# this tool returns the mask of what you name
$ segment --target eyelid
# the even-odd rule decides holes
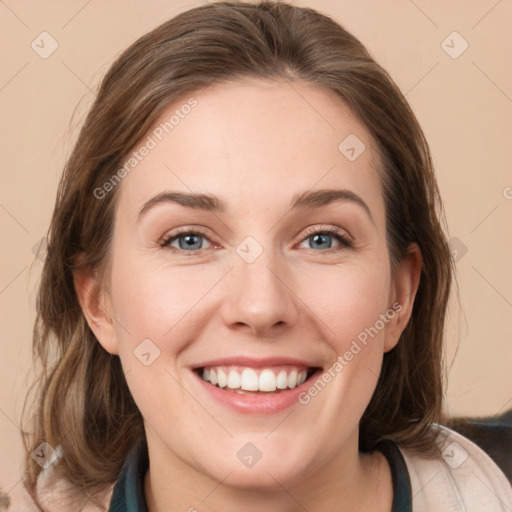
[[[354,241],[353,237],[345,230],[336,226],[326,226],[316,225],[305,229],[301,234],[301,241],[310,236],[319,233],[326,233],[338,235],[342,236],[351,243]]]
[[[349,248],[353,246],[353,238],[346,231],[334,226],[324,227],[318,225],[307,228],[301,232],[298,243],[302,243],[308,238],[316,234],[327,234],[337,239],[341,244],[343,248]],[[158,245],[163,248],[169,248],[171,243],[181,235],[188,234],[197,234],[202,236],[207,239],[210,243],[215,244],[209,237],[209,230],[200,226],[190,226],[178,228],[158,241]],[[171,248],[173,252],[192,254],[196,254],[206,250],[205,248],[187,251],[181,249]],[[327,253],[336,252],[340,248],[329,249],[314,252]]]
[[[192,226],[187,226],[178,228],[170,233],[165,235],[157,242],[159,246],[165,249],[169,247],[171,242],[173,241],[181,235],[188,234],[197,234],[201,235],[206,238],[212,243],[209,236],[209,230],[200,226]],[[172,248],[173,251],[178,252],[184,252],[188,254],[192,254],[200,252],[204,250],[204,249],[193,250],[189,251],[185,251],[180,249]]]
[[[338,226],[323,227],[318,225],[307,228],[301,233],[300,238],[300,243],[304,242],[308,238],[313,235],[318,234],[327,234],[337,239],[342,244],[343,248],[352,248],[354,243],[354,239],[347,231],[337,227]],[[336,252],[337,248],[320,251],[314,251],[319,252],[329,253]]]

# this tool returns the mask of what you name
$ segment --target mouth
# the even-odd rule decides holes
[[[240,355],[205,361],[189,368],[194,376],[193,386],[204,399],[216,404],[220,407],[239,414],[260,415],[271,415],[287,409],[301,403],[300,396],[323,371],[322,367],[310,363],[306,360],[283,356],[272,356],[261,358],[256,358],[244,355]]]
[[[284,393],[299,387],[311,379],[317,373],[321,371],[321,367],[310,367],[299,365],[282,365],[267,367],[229,366],[223,365],[221,366],[207,366],[195,368],[195,373],[206,383],[227,392],[243,395],[268,395]]]

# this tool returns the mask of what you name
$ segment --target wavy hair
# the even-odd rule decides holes
[[[250,76],[273,80],[303,81],[335,93],[365,126],[377,145],[386,212],[386,235],[392,271],[406,254],[411,243],[418,243],[424,261],[411,317],[396,347],[384,355],[382,370],[374,394],[360,422],[360,450],[372,450],[381,439],[390,439],[406,447],[427,453],[433,446],[430,424],[441,421],[443,393],[442,351],[446,310],[455,265],[443,230],[446,222],[427,141],[407,101],[386,71],[373,59],[362,43],[333,19],[310,8],[295,7],[281,2],[262,1],[258,3],[218,2],[187,10],[142,36],[117,58],[105,75],[64,168],[47,237],[47,252],[37,297],[37,315],[33,335],[33,350],[38,376],[32,388],[36,400],[30,409],[28,394],[22,414],[30,427],[24,436],[26,451],[26,486],[33,496],[41,468],[29,455],[42,440],[63,451],[56,468],[71,483],[93,493],[116,481],[130,447],[144,436],[143,420],[128,388],[118,356],[107,353],[94,336],[79,305],[72,272],[83,264],[98,273],[100,283],[109,259],[118,187],[99,201],[94,194],[122,165],[124,160],[171,102],[211,85]]]

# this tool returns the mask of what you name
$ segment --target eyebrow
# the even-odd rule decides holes
[[[226,212],[228,208],[226,202],[217,196],[211,194],[179,192],[165,191],[148,200],[142,207],[138,215],[139,220],[143,216],[156,205],[164,203],[175,203],[189,208],[206,211],[222,213]],[[369,208],[362,198],[350,190],[344,189],[323,189],[315,191],[307,191],[293,196],[290,206],[292,211],[319,208],[338,201],[347,201],[358,205],[363,208],[373,223],[375,223],[373,217]]]

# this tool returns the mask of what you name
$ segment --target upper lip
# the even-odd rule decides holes
[[[199,363],[192,366],[192,369],[197,369],[206,367],[227,366],[242,366],[256,368],[268,368],[273,366],[286,365],[303,366],[309,368],[318,368],[322,366],[313,362],[284,356],[272,356],[260,358],[243,356],[233,356],[231,357],[224,357],[210,360]]]

